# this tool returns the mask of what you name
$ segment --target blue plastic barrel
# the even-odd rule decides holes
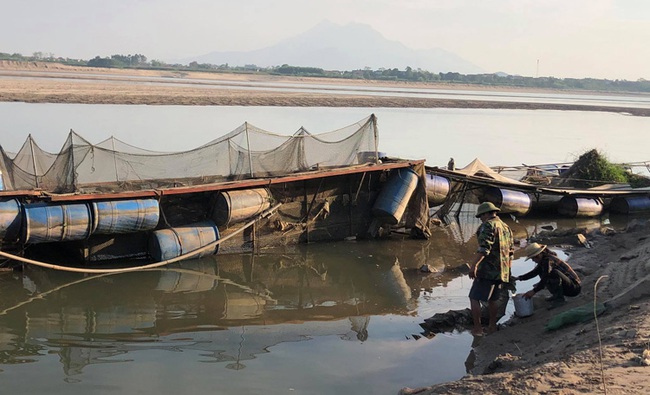
[[[260,187],[255,189],[226,191],[218,193],[212,215],[212,218],[218,226],[225,226],[251,218],[261,213],[270,207],[271,203],[271,193],[266,189]]]
[[[15,199],[9,199],[11,200],[0,201],[0,241],[10,241],[15,240],[18,238],[22,221],[21,204]]]
[[[646,195],[639,195],[637,196],[621,196],[613,198],[610,204],[610,211],[614,213],[623,214],[628,214],[650,212],[650,197]]]
[[[89,205],[85,204],[76,204],[50,205],[39,203],[33,204],[25,205],[25,226],[24,243],[34,243],[54,242],[78,240],[86,239],[91,234],[92,228],[91,211]]]
[[[372,211],[374,216],[383,220],[389,224],[397,224],[401,219],[405,211],[409,201],[418,183],[418,176],[416,172],[408,167],[401,169],[397,169],[391,177],[387,181],[374,204]]]
[[[95,225],[94,234],[117,234],[151,230],[155,229],[158,224],[159,218],[159,205],[157,200],[153,199],[141,199],[137,200],[125,200],[94,202],[92,204],[93,213],[95,220]]]
[[[219,239],[219,232],[215,223],[209,219],[205,221],[184,226],[167,229],[158,230],[152,233],[149,243],[149,254],[157,261],[163,261],[175,258],[200,248]],[[214,254],[218,249],[218,244],[215,247],[194,256],[191,258],[197,258]]]

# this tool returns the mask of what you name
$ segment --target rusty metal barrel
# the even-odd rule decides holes
[[[89,237],[93,227],[91,211],[88,204],[68,204],[52,205],[41,203],[24,205],[25,220],[24,233],[24,242],[33,244],[38,243],[82,240]]]
[[[397,224],[401,219],[405,211],[409,201],[417,185],[419,178],[416,172],[409,168],[396,169],[382,189],[378,197],[373,206],[372,212],[374,216],[383,220],[389,224]]]
[[[236,190],[220,192],[217,197],[212,214],[212,218],[218,226],[225,226],[246,220],[260,214],[271,206],[271,195],[268,189],[262,188],[255,188],[257,189]]]
[[[623,214],[630,214],[650,212],[650,197],[647,195],[639,195],[635,196],[624,196],[614,197],[611,202],[610,206],[610,210],[612,213]]]
[[[600,216],[603,212],[604,206],[601,200],[596,198],[590,198],[569,196],[565,196],[558,202],[558,213],[561,215],[572,218],[577,217],[595,217]]]
[[[124,200],[93,202],[92,207],[95,225],[94,234],[117,234],[151,230],[155,229],[158,224],[159,218],[159,205],[157,199],[139,199],[137,200]]]
[[[14,199],[0,201],[0,242],[5,241],[15,241],[19,236],[23,217],[21,209],[21,205],[18,200]]]
[[[486,201],[491,202],[500,208],[500,213],[507,214],[512,214],[516,216],[524,216],[530,212],[532,205],[530,195],[524,192],[493,187],[490,187],[486,189],[484,197]]]
[[[205,246],[219,239],[219,232],[215,223],[209,220],[187,225],[154,231],[149,240],[149,254],[157,261],[163,261],[175,258],[193,251]],[[197,258],[214,254],[218,251],[218,244],[214,247],[192,257]]]
[[[431,174],[426,174],[426,189],[428,202],[431,207],[437,206],[444,203],[449,195],[450,187],[450,182],[447,178]]]

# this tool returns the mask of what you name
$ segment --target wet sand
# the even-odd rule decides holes
[[[227,74],[141,70],[123,70],[73,67],[44,63],[23,63],[0,61],[0,102],[105,104],[250,106],[328,107],[441,108],[555,110],[594,111],[624,113],[639,116],[650,116],[650,109],[559,104],[484,101],[455,99],[396,97],[363,94],[362,90],[352,94],[300,92],[289,92],[269,90],[247,90],[246,87],[258,87],[262,84],[303,83],[324,85],[341,84],[352,86],[380,88],[411,88],[457,90],[472,90],[526,92],[553,92],[557,91],[462,85],[345,80],[272,76],[247,74]],[[161,78],[165,80],[165,84],[160,84]]]

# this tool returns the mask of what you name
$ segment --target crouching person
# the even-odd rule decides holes
[[[546,288],[552,295],[545,299],[552,303],[550,307],[555,307],[565,302],[565,296],[571,297],[579,295],[581,291],[581,282],[579,277],[571,267],[570,265],[558,257],[555,252],[549,250],[546,245],[535,243],[531,243],[525,247],[524,252],[526,256],[526,260],[532,259],[536,264],[535,268],[523,275],[514,278],[517,280],[527,280],[536,276],[540,276],[540,281],[534,285],[533,289],[525,293],[523,296],[528,299],[532,298],[534,294]]]

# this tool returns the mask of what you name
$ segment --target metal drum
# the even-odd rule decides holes
[[[487,201],[491,202],[500,208],[500,213],[511,214],[518,216],[523,216],[529,213],[531,206],[531,197],[526,193],[519,191],[490,187],[485,192],[484,196]]]
[[[375,216],[384,220],[390,224],[397,224],[401,219],[405,211],[409,201],[418,183],[418,176],[416,172],[408,167],[403,169],[397,169],[393,175],[387,181],[374,204],[372,211]]]
[[[450,190],[450,183],[448,179],[443,177],[431,174],[426,174],[426,188],[428,203],[432,207],[442,204],[446,201]]]
[[[175,258],[205,246],[219,239],[219,232],[217,227],[213,221],[207,220],[201,222],[179,227],[154,231],[149,240],[149,254],[157,261],[163,261]],[[214,254],[218,251],[218,244],[215,247],[194,256],[191,258],[197,258]]]
[[[596,217],[602,214],[604,207],[602,203],[599,199],[589,198],[579,198],[571,196],[565,196],[558,202],[558,213],[561,215],[573,218],[574,217]]]
[[[151,230],[155,229],[159,220],[159,208],[158,201],[154,199],[141,199],[139,200],[105,201],[101,202],[93,202],[92,207],[95,220],[95,228],[93,233],[98,234],[113,234],[128,233]]]
[[[65,241],[82,240],[88,238],[92,230],[91,210],[87,204],[50,205],[38,203],[34,204],[25,205],[25,224],[24,243],[31,243],[58,242]]]
[[[212,214],[212,218],[218,226],[225,226],[251,218],[261,213],[269,208],[271,204],[271,196],[269,190],[262,188],[257,189],[239,190],[221,192],[218,194]]]
[[[610,210],[612,213],[625,214],[641,213],[646,212],[650,212],[650,197],[646,195],[641,196],[636,196],[614,197],[611,202],[610,206]]]
[[[15,199],[11,199],[4,201],[0,201],[0,241],[8,241],[15,240],[18,238],[22,221],[21,204]]]

